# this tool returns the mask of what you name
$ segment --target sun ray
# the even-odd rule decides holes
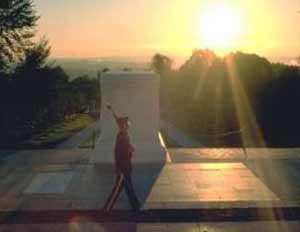
[[[252,111],[250,103],[247,95],[239,79],[237,71],[235,65],[235,63],[231,56],[226,58],[226,63],[227,69],[229,76],[229,81],[233,95],[235,105],[239,124],[240,128],[243,128],[242,139],[245,147],[267,147],[264,139],[263,134],[258,124],[253,111]]]
[[[245,90],[240,82],[235,62],[232,57],[229,56],[226,60],[227,71],[229,75],[229,81],[233,95],[235,105],[237,114],[238,122],[241,129],[243,126],[242,136],[242,140],[243,146],[247,148],[248,158],[249,156],[250,160],[245,160],[246,164],[255,171],[257,175],[265,179],[269,178],[273,173],[266,172],[266,167],[268,167],[272,170],[276,170],[276,179],[277,177],[288,192],[289,187],[284,181],[284,170],[280,168],[276,164],[273,159],[268,158],[264,159],[251,158],[251,154],[258,155],[258,151],[261,156],[271,157],[270,150],[266,147],[266,143],[261,129],[257,121],[249,100]],[[270,209],[267,213],[270,218],[275,218],[274,212]],[[287,231],[283,228],[278,229],[277,224],[274,228],[274,231]],[[267,207],[272,207],[273,202],[267,202],[266,200],[265,205]],[[267,199],[267,193],[261,190],[260,194]],[[256,149],[252,150],[252,148],[258,148],[259,146],[259,150]]]

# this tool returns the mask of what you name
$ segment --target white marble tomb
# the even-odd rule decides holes
[[[97,144],[94,156],[92,162],[97,164],[110,163],[114,163],[114,154],[113,156],[116,134],[117,136],[117,126],[111,113],[106,107],[106,103],[110,103],[119,116],[129,116],[131,124],[129,130],[132,144],[135,146],[135,154],[132,161],[134,163],[165,163],[167,160],[167,153],[159,138],[159,76],[151,72],[136,73],[138,72],[124,72],[118,73],[110,72],[103,74],[100,81],[101,85],[102,106],[101,111],[101,135]]]

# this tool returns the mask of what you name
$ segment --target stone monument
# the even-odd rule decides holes
[[[117,126],[111,113],[106,107],[106,103],[110,103],[116,112],[118,116],[129,116],[131,124],[129,131],[132,144],[135,146],[135,152],[131,162],[134,164],[146,164],[144,163],[162,164],[167,161],[167,152],[162,142],[159,137],[159,76],[151,72],[122,72],[118,73],[114,72],[109,72],[102,75],[100,79],[101,89],[101,101],[102,101],[100,122],[101,126],[101,134],[96,146],[94,157],[92,162],[96,164],[109,164],[114,162],[114,149],[117,132]]]

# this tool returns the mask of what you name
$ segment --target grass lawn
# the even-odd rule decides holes
[[[32,138],[27,142],[33,146],[49,146],[57,144],[63,141],[71,136],[75,133],[83,129],[88,126],[95,121],[92,117],[86,114],[81,114],[75,117],[76,118],[66,120],[62,123],[60,123],[48,128],[43,132],[39,134],[32,137]]]

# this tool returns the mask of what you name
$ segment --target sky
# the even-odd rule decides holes
[[[172,56],[189,56],[195,48],[209,48],[214,49],[221,54],[236,50],[268,56],[300,56],[300,0],[156,0],[34,0],[37,12],[41,16],[37,29],[39,37],[45,36],[50,42],[53,57],[94,57],[117,56],[124,57],[137,56],[151,56],[157,52]],[[214,10],[220,6],[224,11]],[[216,17],[220,19],[214,23]],[[227,34],[222,37],[220,33]]]

